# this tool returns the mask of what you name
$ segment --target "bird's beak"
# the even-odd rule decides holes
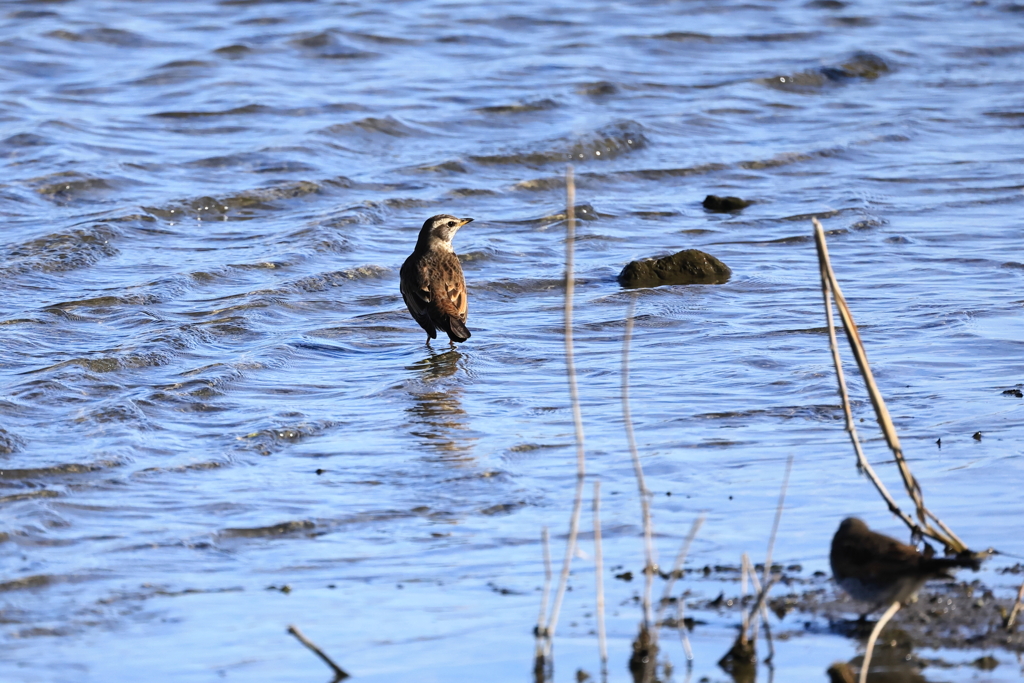
[[[461,223],[460,223],[459,227],[461,227],[473,221],[475,219],[471,218],[463,218],[465,219],[461,219]]]

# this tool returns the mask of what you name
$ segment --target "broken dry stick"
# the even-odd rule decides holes
[[[921,487],[911,472],[903,454],[899,439],[883,398],[874,379],[865,350],[851,312],[843,296],[831,265],[827,248],[824,231],[819,221],[814,217],[813,222],[830,342],[849,432],[861,467],[885,500],[890,510],[904,521],[912,531],[932,538],[954,552],[968,551],[965,544],[940,520],[925,507]],[[919,523],[915,523],[913,518],[899,508],[864,456],[855,430],[835,335],[831,306],[834,297],[853,354],[863,377],[880,426],[888,444],[893,453],[907,492],[915,506]],[[929,522],[930,518],[940,529],[935,529]]]
[[[349,677],[349,674],[340,667],[326,654],[303,634],[296,625],[289,625],[287,631],[326,663],[335,672],[335,682]]]

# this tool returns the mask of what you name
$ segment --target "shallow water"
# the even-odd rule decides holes
[[[1021,577],[994,571],[1023,557],[1024,401],[1002,392],[1024,382],[1024,255],[1021,250],[1024,16],[1019,5],[991,2],[672,2],[485,5],[424,0],[398,3],[153,2],[8,2],[0,10],[0,136],[3,299],[0,310],[0,678],[15,681],[213,680],[326,681],[327,669],[284,632],[294,622],[362,681],[528,680],[543,573],[539,533],[550,526],[559,558],[572,500],[574,450],[562,337],[565,163],[576,165],[578,211],[576,347],[590,478],[602,480],[606,568],[642,566],[638,502],[618,401],[623,318],[630,299],[614,278],[629,259],[702,248],[734,269],[729,284],[639,290],[631,365],[634,423],[654,504],[659,552],[667,563],[698,512],[709,515],[691,553],[691,565],[737,564],[742,551],[763,559],[786,457],[796,458],[775,561],[827,572],[827,545],[840,519],[855,513],[890,534],[900,530],[856,468],[842,427],[823,319],[809,217],[823,219],[836,268],[927,501],[972,547],[1004,550],[979,577],[1004,597]],[[443,212],[477,219],[455,238],[469,283],[471,340],[455,349],[425,341],[398,294],[397,273],[425,217]],[[597,669],[589,534],[559,623],[554,680]],[[829,662],[855,656],[857,643],[822,626],[778,647],[777,680],[823,680]],[[640,610],[630,599],[639,588],[607,575],[612,681],[622,681]],[[728,647],[737,618],[711,615],[694,632],[695,678],[727,679],[713,664]],[[872,458],[895,491],[899,479],[874,431],[859,378],[851,376]],[[973,680],[975,652],[946,652],[939,680]],[[709,193],[741,196],[756,203],[738,214],[707,214],[700,202]],[[986,680],[1017,680],[1020,666],[1004,651]],[[715,597],[719,584],[682,581],[695,597]],[[667,651],[683,681],[681,648]]]

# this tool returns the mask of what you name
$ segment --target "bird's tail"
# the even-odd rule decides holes
[[[448,321],[450,326],[445,330],[452,341],[462,343],[471,337],[471,333],[462,321],[454,317],[450,317]]]
[[[471,334],[462,320],[458,311],[452,303],[445,298],[439,297],[436,299],[437,311],[431,316],[436,326],[446,332],[453,342],[463,342],[470,338]]]
[[[957,568],[969,568],[975,571],[979,569],[982,561],[987,555],[983,553],[974,553],[970,551],[965,551],[956,555],[941,557],[932,557],[928,559],[928,563],[935,569],[945,571]]]

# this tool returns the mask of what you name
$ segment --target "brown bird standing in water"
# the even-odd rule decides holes
[[[836,582],[855,599],[872,604],[871,612],[895,602],[905,603],[913,597],[927,580],[939,578],[952,578],[948,571],[958,567],[969,567],[976,570],[980,564],[979,558],[971,554],[949,557],[935,557],[929,546],[923,554],[915,547],[870,530],[862,520],[853,517],[843,520],[834,536],[831,547],[830,562]]]
[[[452,342],[464,342],[472,335],[465,325],[467,318],[468,301],[463,273],[460,262],[452,247],[451,241],[458,229],[474,219],[460,219],[443,213],[432,217],[425,221],[420,231],[416,247],[404,263],[400,272],[400,287],[403,298],[412,316],[426,332],[429,340],[436,338],[438,327],[446,333]]]

